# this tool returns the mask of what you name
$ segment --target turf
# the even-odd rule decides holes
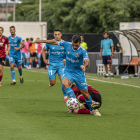
[[[101,94],[103,103],[100,109],[102,116],[100,117],[96,117],[92,115],[68,114],[66,105],[63,101],[63,95],[61,90],[61,86],[60,82],[58,78],[55,86],[50,88],[48,85],[48,80],[47,71],[42,69],[38,70],[23,70],[24,84],[20,84],[19,79],[17,68],[15,71],[16,73],[17,86],[10,86],[11,79],[10,72],[10,68],[4,68],[4,77],[2,81],[2,87],[0,87],[0,139],[3,140],[69,140],[86,140],[90,139],[97,140],[135,140],[139,140],[140,135],[139,131],[140,127],[140,113],[139,109],[140,97],[140,88],[135,87],[131,87],[120,84],[125,83],[140,86],[140,79],[135,79],[121,80],[119,76],[114,79],[108,79],[107,81],[117,82],[121,85],[111,83],[104,83],[106,82],[92,80],[92,79],[105,80],[101,76],[87,73],[86,76],[91,78],[87,79],[87,83],[91,85],[98,90]]]

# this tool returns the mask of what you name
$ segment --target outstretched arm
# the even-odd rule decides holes
[[[52,40],[43,40],[37,39],[36,38],[35,43],[45,43],[54,45],[58,45],[58,41]]]

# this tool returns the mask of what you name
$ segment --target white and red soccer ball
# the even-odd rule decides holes
[[[72,110],[77,109],[79,106],[79,101],[75,98],[69,98],[67,102],[66,103],[67,107]]]

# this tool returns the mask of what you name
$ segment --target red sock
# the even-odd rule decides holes
[[[84,109],[79,109],[78,112],[78,114],[90,114],[90,110]]]
[[[85,98],[82,96],[79,97],[80,102],[85,102]]]
[[[0,76],[0,83],[1,81],[3,76]]]
[[[38,62],[35,63],[38,64]]]
[[[28,64],[31,65],[31,63]]]

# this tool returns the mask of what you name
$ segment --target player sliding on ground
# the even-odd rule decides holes
[[[7,37],[3,36],[4,29],[2,28],[4,27],[0,27],[0,88],[2,86],[1,83],[3,75],[3,67],[5,63],[5,57],[9,54],[10,48],[9,41]],[[5,46],[7,43],[7,49],[5,52]]]
[[[65,50],[63,46],[55,45],[51,45],[46,43],[46,47],[43,48],[42,54],[43,60],[46,65],[49,65],[48,70],[49,85],[50,87],[55,85],[56,81],[56,73],[58,73],[58,75],[61,81],[62,77],[63,73],[64,75],[64,64],[63,60],[65,59]],[[55,29],[54,32],[54,37],[55,39],[53,40],[57,41],[61,41],[61,35],[62,37],[61,30],[59,29]],[[46,53],[44,52],[48,51],[49,49],[49,60],[50,61],[46,60]],[[67,100],[67,96],[68,95],[64,94],[64,102],[67,102],[68,98]]]
[[[13,82],[12,81],[11,85],[16,85],[15,74],[14,67],[16,63],[19,72],[20,82],[23,83],[22,70],[22,65],[21,67],[22,63],[22,56],[21,52],[20,48],[21,49],[25,46],[23,41],[21,40],[23,39],[15,34],[16,31],[14,26],[12,26],[11,25],[10,30],[11,35],[8,37],[10,44],[11,50],[10,48],[9,55],[9,60],[11,75]]]
[[[81,39],[80,35],[74,35],[72,38],[72,42],[61,41],[49,40],[37,40],[34,42],[39,43],[46,43],[54,45],[58,45],[63,46],[66,51],[66,64],[62,80],[61,79],[62,83],[63,87],[62,87],[65,93],[71,98],[76,98],[76,97],[73,91],[69,85],[74,82],[76,83],[78,89],[79,88],[81,91],[82,95],[83,95],[88,106],[90,110],[91,114],[94,114],[95,110],[94,109],[95,106],[100,106],[100,103],[96,102],[92,102],[92,100],[91,96],[88,92],[87,85],[85,78],[85,72],[84,74],[86,67],[90,66],[89,65],[89,59],[87,53],[87,51],[80,45],[81,41]]]
[[[91,95],[93,102],[99,102],[100,104],[100,106],[94,107],[95,110],[94,113],[95,116],[101,116],[101,115],[98,109],[100,107],[102,103],[101,96],[99,92],[91,86],[89,85],[87,85],[89,94]],[[90,111],[88,105],[86,104],[80,104],[79,108],[75,109],[74,111],[69,109],[68,112],[69,113],[76,112],[74,113],[81,114],[90,114]],[[76,84],[73,84],[71,87],[72,90],[74,91],[75,95],[79,101],[81,103],[86,103],[85,100],[84,96],[82,95],[80,89],[77,88]]]

